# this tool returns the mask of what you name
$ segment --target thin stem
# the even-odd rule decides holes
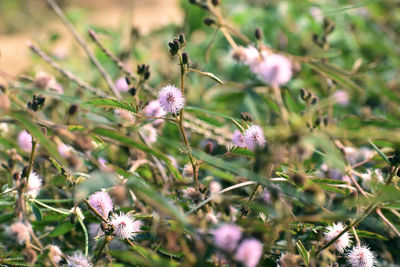
[[[56,212],[61,214],[68,215],[72,213],[68,211],[59,210],[61,209],[54,208],[35,199],[31,199],[30,201],[34,202],[48,209]]]
[[[61,20],[64,24],[69,30],[75,39],[84,50],[92,63],[94,64],[101,74],[107,83],[109,87],[114,94],[117,98],[121,98],[121,96],[119,92],[115,87],[113,82],[110,76],[109,75],[97,59],[88,47],[84,40],[75,28],[70,22],[58,5],[52,0],[46,0],[56,14]]]
[[[27,179],[25,192],[26,192],[29,185],[29,180],[30,174],[32,170],[34,158],[37,145],[37,143],[36,139],[32,136],[32,147],[28,164],[27,173],[26,172],[27,177],[26,177]]]
[[[95,209],[85,198],[84,201],[94,214],[103,221],[103,222],[108,223],[108,220]]]
[[[108,96],[98,89],[93,87],[79,78],[77,77],[69,71],[64,69],[49,56],[43,51],[38,47],[31,43],[27,45],[31,50],[33,52],[40,57],[52,67],[69,80],[77,84],[78,86],[87,90],[91,93],[100,97],[105,98]]]
[[[384,216],[380,208],[378,208],[377,207],[376,212],[382,219],[396,234],[396,235],[400,237],[400,233],[398,229]]]
[[[101,243],[99,248],[93,260],[93,263],[96,264],[99,259],[100,258],[105,247],[108,242],[108,238],[110,237],[106,236],[105,236]]]
[[[272,86],[275,98],[276,101],[279,107],[281,112],[282,118],[285,124],[288,124],[288,112],[284,104],[282,97],[281,91],[279,87],[275,85]]]
[[[362,246],[360,245],[360,241],[356,232],[355,227],[352,227],[352,232],[356,240],[357,247],[358,247]]]
[[[86,227],[83,222],[81,218],[77,217],[80,224],[84,233],[85,241],[85,257],[89,256],[88,255],[88,248],[89,244],[88,237],[88,233]]]
[[[233,49],[237,49],[238,47],[238,46],[229,33],[224,26],[222,26],[220,27],[220,31],[221,31],[228,42]]]

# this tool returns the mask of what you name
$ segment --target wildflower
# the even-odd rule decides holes
[[[239,246],[236,252],[236,257],[235,255],[236,260],[242,262],[244,266],[249,267],[255,267],[258,263],[262,255],[262,243],[259,241],[255,239],[245,239]]]
[[[71,156],[71,153],[72,147],[65,144],[61,142],[60,142],[57,147],[57,149],[59,153],[63,158],[67,158]]]
[[[7,134],[9,132],[9,128],[7,123],[0,123],[0,135]]]
[[[384,183],[384,177],[383,179],[382,172],[378,169],[376,169],[372,172],[369,168],[366,173],[361,174],[362,181],[362,185],[365,189],[370,190],[371,188],[379,183]]]
[[[94,193],[90,196],[88,201],[93,208],[102,215],[107,218],[109,213],[113,210],[113,203],[111,198],[107,192],[100,191],[95,193]]]
[[[169,112],[175,114],[176,114],[184,107],[185,101],[184,97],[179,89],[172,85],[167,85],[159,91],[159,97],[158,97],[160,105],[165,112]]]
[[[291,79],[292,75],[292,65],[291,61],[284,56],[279,54],[272,54],[265,56],[261,62],[256,62],[250,66],[253,73],[255,73],[260,79],[269,84],[273,86],[280,86],[285,84]]]
[[[63,254],[59,247],[55,245],[50,245],[49,248],[49,256],[53,262],[57,264],[62,260],[62,256]]]
[[[114,233],[118,238],[123,239],[129,239],[135,236],[138,231],[139,233],[142,222],[140,221],[135,221],[130,214],[126,214],[120,213],[119,215],[115,214],[113,216],[110,222],[111,224],[114,228]]]
[[[142,127],[141,126],[141,130],[147,142],[151,144],[157,141],[157,132],[155,128],[150,124],[147,124]]]
[[[30,225],[27,225],[21,222],[17,222],[8,227],[6,231],[10,237],[15,239],[20,245],[24,243],[25,243],[26,240],[30,240]]]
[[[218,229],[214,230],[213,230],[212,234],[214,235],[214,241],[216,246],[221,249],[228,251],[232,251],[236,248],[239,241],[242,235],[242,233],[239,227],[233,224],[222,224]]]
[[[265,144],[265,140],[262,128],[260,126],[256,125],[251,125],[244,133],[244,140],[247,147],[252,150],[256,149],[258,147],[263,147]]]
[[[99,157],[98,160],[100,167],[100,169],[107,172],[111,172],[112,170],[112,168],[106,164],[109,162],[104,158],[103,157]]]
[[[185,164],[183,168],[183,176],[188,177],[194,176],[193,175],[193,166],[190,164]]]
[[[341,222],[340,222],[336,224],[334,223],[333,225],[326,228],[325,236],[325,240],[329,242],[331,240],[334,238],[345,228]],[[351,245],[351,238],[350,234],[347,232],[344,234],[337,240],[334,243],[335,248],[340,252],[338,253],[343,253],[345,249]]]
[[[349,103],[349,96],[347,92],[343,90],[338,90],[333,94],[333,98],[335,102],[341,106],[347,106]]]
[[[200,192],[198,191],[193,187],[188,187],[183,193],[183,198],[184,198],[196,203],[200,202],[202,200],[202,196]]]
[[[114,112],[115,115],[123,120],[132,124],[135,122],[135,117],[129,112],[125,110],[115,109]]]
[[[153,100],[154,101],[150,101],[145,107],[143,111],[146,116],[158,117],[162,117],[166,115],[166,112],[161,108],[160,103],[159,101]],[[157,119],[152,122],[152,123],[155,127],[156,126],[160,125],[163,121],[162,119]]]
[[[298,255],[293,254],[289,253],[283,253],[280,258],[279,261],[280,267],[288,267],[299,266],[299,262],[301,259],[302,258]]]
[[[28,183],[27,191],[27,195],[33,198],[36,198],[39,193],[40,190],[42,185],[42,180],[38,175],[37,173],[33,172],[31,172],[29,176]]]
[[[232,137],[232,142],[234,146],[243,147],[245,147],[246,146],[244,140],[244,138],[242,134],[239,130],[235,130]]]
[[[371,159],[373,156],[373,152],[369,149],[364,147],[359,149],[357,149],[350,147],[344,147],[345,156],[350,165],[354,165],[360,162]]]
[[[237,48],[232,52],[232,57],[236,60],[250,66],[254,64],[262,59],[260,52],[253,46],[243,47],[241,46]]]
[[[213,211],[208,212],[205,216],[206,220],[214,224],[217,224],[218,223],[218,219],[216,215],[215,215]]]
[[[48,74],[44,72],[38,72],[35,77],[34,83],[36,87],[40,88],[41,89],[45,89],[49,87],[54,82],[54,78]]]
[[[213,181],[209,184],[209,189],[211,194],[215,194],[219,192],[220,190],[221,192],[221,184],[219,182]]]
[[[364,246],[357,246],[352,249],[347,255],[347,259],[349,264],[353,267],[370,267],[374,266],[375,258],[374,254],[372,253],[368,247]]]
[[[122,77],[118,78],[115,82],[115,87],[116,87],[118,91],[122,92],[126,92],[129,91],[130,88],[127,82],[125,77]]]
[[[91,267],[93,266],[89,259],[84,256],[81,252],[76,252],[71,256],[67,256],[67,266],[70,267]]]
[[[85,217],[82,212],[82,210],[78,207],[72,207],[70,210],[71,213],[76,215],[76,217],[83,221]]]
[[[17,139],[18,139],[18,144],[23,151],[26,152],[31,152],[32,148],[32,136],[26,131],[24,130],[20,132]]]

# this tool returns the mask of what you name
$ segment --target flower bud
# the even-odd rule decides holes
[[[189,56],[187,52],[183,52],[185,53],[182,53],[182,63],[188,65],[190,62],[190,60]]]
[[[182,33],[179,35],[179,41],[181,45],[181,47],[185,47],[186,43],[185,35]]]
[[[215,6],[218,6],[220,3],[220,1],[218,0],[212,0],[212,4]]]
[[[177,51],[180,50],[181,46],[180,42],[178,42],[180,41],[175,39],[173,42],[174,49]]]
[[[261,29],[262,28],[257,27],[255,30],[255,36],[257,40],[261,41],[263,38],[263,33]]]
[[[213,144],[212,142],[208,142],[205,147],[205,151],[207,154],[211,154],[213,150]]]
[[[211,18],[206,18],[205,17],[204,22],[207,26],[211,26],[211,25],[215,24],[215,20]]]
[[[300,91],[300,95],[302,100],[305,101],[306,101],[306,97],[307,93],[305,89],[303,88],[301,88]]]
[[[252,117],[250,113],[246,112],[242,112],[241,115],[241,119],[247,122],[251,122],[252,121]]]
[[[77,112],[78,108],[78,105],[74,104],[72,104],[69,109],[68,112],[68,113],[71,117],[73,115]]]
[[[135,87],[133,86],[129,89],[129,93],[133,96],[137,95],[136,94],[136,90],[137,91]]]

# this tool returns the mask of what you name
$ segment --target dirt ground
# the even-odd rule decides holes
[[[90,24],[115,28],[120,27],[121,23],[126,23],[130,20],[132,25],[136,27],[140,32],[145,33],[158,28],[169,23],[180,23],[182,20],[182,13],[179,7],[179,0],[115,0],[111,1],[107,0],[87,0],[83,1],[75,0],[70,0],[67,5],[62,6],[64,10],[83,8],[86,19]],[[43,39],[51,32],[62,32],[63,38],[60,43],[60,47],[65,46],[69,46],[74,40],[68,31],[60,21],[48,7],[45,0],[34,0],[31,2],[36,2],[33,8],[26,8],[15,16],[17,24],[22,20],[27,26],[25,27],[19,27],[11,33],[7,33],[3,27],[2,16],[3,12],[9,12],[9,10],[0,10],[0,70],[4,71],[10,74],[15,75],[26,69],[29,64],[29,51],[26,45],[28,41],[37,41]],[[12,19],[9,19],[8,24],[13,23]],[[15,10],[10,10],[10,12],[15,12]]]

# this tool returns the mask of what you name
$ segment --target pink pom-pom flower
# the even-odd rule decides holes
[[[173,114],[177,114],[184,106],[185,102],[184,96],[183,95],[179,89],[172,85],[167,85],[159,91],[159,96],[158,98],[160,105],[165,112],[169,112]]]
[[[262,243],[259,241],[255,239],[245,239],[239,246],[236,252],[235,259],[243,263],[244,266],[249,267],[256,267],[261,257],[263,252]]]
[[[215,245],[219,248],[228,251],[233,251],[236,247],[242,235],[242,232],[238,226],[233,224],[222,224],[218,229],[214,230],[213,231]]]
[[[258,147],[264,147],[265,143],[265,139],[263,131],[261,127],[257,125],[253,125],[251,126],[245,130],[244,135],[244,141],[247,147],[251,150],[253,150],[257,148]]]
[[[113,216],[110,222],[111,224],[114,228],[114,233],[118,238],[123,239],[129,239],[133,237],[139,232],[140,232],[140,228],[143,222],[134,220],[132,216],[129,214],[120,213],[119,215],[115,214]]]
[[[90,196],[88,201],[93,208],[102,215],[107,218],[109,214],[113,209],[113,203],[111,198],[107,192],[100,191],[95,193],[94,193]]]
[[[355,267],[370,267],[374,266],[375,262],[375,257],[368,247],[364,246],[357,246],[352,249],[347,255],[347,259],[350,266]]]
[[[23,150],[25,152],[31,152],[32,148],[32,136],[26,131],[24,130],[20,132],[17,139],[18,139],[18,144],[22,151]]]
[[[345,249],[351,245],[351,235],[347,232],[344,234],[337,240],[334,243],[335,248],[337,249],[339,253],[343,253]],[[334,238],[345,228],[341,222],[340,222],[336,224],[334,223],[333,225],[326,228],[325,236],[325,240],[329,242],[331,240]]]

